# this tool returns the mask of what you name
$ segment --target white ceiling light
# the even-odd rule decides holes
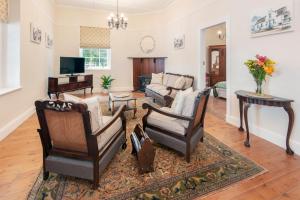
[[[110,15],[108,18],[108,25],[110,29],[114,29],[114,28],[118,30],[119,28],[126,29],[128,24],[128,20],[124,15],[123,13],[119,14],[119,0],[117,0],[117,12],[116,14],[112,13]]]

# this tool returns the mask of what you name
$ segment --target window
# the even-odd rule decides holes
[[[81,26],[80,29],[80,55],[86,59],[86,61],[85,66],[87,70],[104,70],[111,69],[111,57],[110,34],[110,30],[107,28],[93,27],[89,27]]]
[[[111,49],[92,48],[81,48],[80,51],[80,55],[85,58],[85,66],[87,70],[106,70],[111,69]]]
[[[20,6],[20,1],[14,1],[0,0],[0,61],[0,95],[5,94],[20,88],[20,38],[21,33],[20,28],[20,14],[19,10]],[[3,9],[6,10],[3,16]]]

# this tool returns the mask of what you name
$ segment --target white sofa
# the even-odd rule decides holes
[[[151,84],[146,86],[146,88],[145,93],[147,97],[152,97],[155,103],[156,103],[162,106],[170,106],[170,99],[173,99],[178,91],[180,90],[184,90],[188,88],[193,87],[194,80],[194,76],[175,74],[171,73],[167,73],[163,75],[163,83],[161,84]],[[176,81],[183,76],[185,80],[184,86],[180,88],[176,88],[175,85]]]

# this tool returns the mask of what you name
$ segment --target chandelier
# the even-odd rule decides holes
[[[116,28],[118,30],[119,28],[126,29],[128,24],[128,20],[124,15],[123,13],[119,14],[119,0],[117,0],[117,11],[116,15],[113,13],[112,12],[108,18],[108,25],[110,29],[112,29]]]

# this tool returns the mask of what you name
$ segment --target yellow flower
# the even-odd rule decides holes
[[[272,75],[275,70],[273,66],[266,66],[265,65],[264,70],[268,75]]]

